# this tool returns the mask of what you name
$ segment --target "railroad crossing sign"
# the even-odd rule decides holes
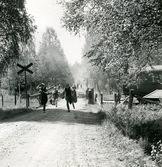
[[[34,72],[29,69],[28,68],[34,64],[32,63],[29,64],[27,66],[23,66],[19,64],[16,65],[21,68],[23,68],[21,70],[17,72],[18,75],[24,71],[26,71],[32,74]]]
[[[27,66],[23,66],[19,64],[16,65],[21,68],[23,68],[21,70],[17,72],[18,75],[24,71],[25,75],[25,82],[26,96],[26,107],[27,109],[29,105],[28,100],[27,87],[27,82],[26,71],[32,74],[34,72],[29,69],[27,69],[33,65],[33,63],[31,63],[29,64]]]

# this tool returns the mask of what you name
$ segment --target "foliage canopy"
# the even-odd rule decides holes
[[[92,63],[98,66],[107,71],[112,70],[112,69],[116,72],[127,73],[129,68],[134,67],[142,68],[147,65],[151,64],[154,58],[153,55],[158,54],[159,49],[162,45],[162,0],[135,0],[131,1],[127,0],[73,0],[73,1],[64,3],[65,11],[64,15],[62,19],[64,27],[69,30],[77,34],[84,29],[88,38],[93,40],[91,45],[85,55],[86,57],[90,58]]]
[[[31,16],[27,14],[25,7],[25,0],[1,0],[0,3],[0,52],[0,61],[1,73],[5,72],[4,71],[12,61],[13,60],[19,57],[22,48],[21,46],[25,44],[26,45],[28,40],[32,37],[32,33],[34,32],[36,28],[33,24],[33,20]]]

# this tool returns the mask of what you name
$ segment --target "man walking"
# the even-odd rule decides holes
[[[70,86],[68,85],[70,84],[66,84],[66,86],[63,93],[63,99],[65,97],[67,107],[68,111],[69,112],[70,112],[70,108],[69,104],[73,104],[72,97],[72,91]],[[73,107],[74,109],[74,104]]]

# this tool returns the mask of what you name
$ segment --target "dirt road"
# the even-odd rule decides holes
[[[79,99],[75,110],[71,110],[71,112],[67,112],[64,100],[59,101],[58,108],[49,105],[47,108],[46,113],[43,113],[42,109],[38,109],[34,111],[24,115],[18,116],[14,118],[4,121],[0,123],[0,167],[108,167],[108,166],[112,167],[125,166],[119,161],[111,161],[111,152],[106,148],[102,142],[102,137],[100,133],[102,128],[101,123],[97,116],[96,111],[90,111],[85,107],[86,101],[82,99]]]

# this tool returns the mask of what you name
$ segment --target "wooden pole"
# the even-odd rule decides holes
[[[103,93],[100,94],[101,98],[101,106],[103,103]]]
[[[29,108],[30,104],[29,99],[30,95],[28,94],[27,96],[28,106]]]
[[[133,89],[131,89],[129,93],[129,98],[128,109],[132,109],[133,101]]]
[[[26,99],[26,108],[28,108],[28,103],[27,90],[27,82],[26,71],[24,71],[25,75],[25,87]]]
[[[19,98],[21,93],[20,88],[20,81],[19,83],[19,87],[18,85],[19,89]]]
[[[118,100],[117,102],[118,99],[117,98],[117,93],[115,91],[114,96],[114,100],[115,108],[117,105]]]
[[[15,93],[15,106],[17,102],[16,95],[16,91]]]
[[[2,96],[2,108],[4,106],[4,102],[3,95]]]
[[[91,89],[92,94],[92,98],[91,101],[92,99],[92,104],[94,104],[94,88]]]

